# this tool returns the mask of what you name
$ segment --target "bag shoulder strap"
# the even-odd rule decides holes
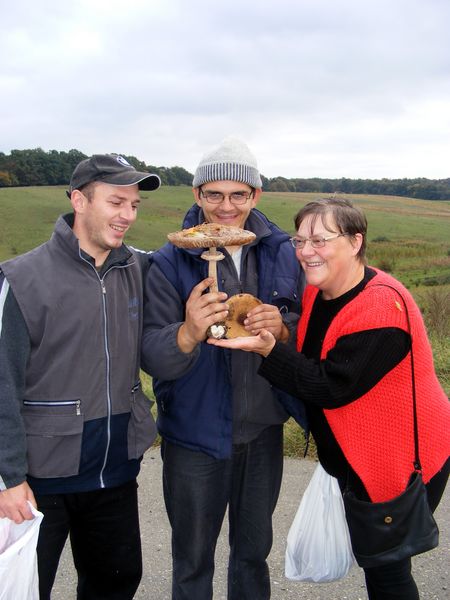
[[[395,291],[400,298],[404,307],[409,335],[411,340],[410,354],[411,368],[411,375],[413,411],[414,435],[414,441],[415,453],[413,465],[415,470],[421,472],[422,470],[419,455],[418,419],[417,416],[417,406],[416,391],[415,376],[413,352],[413,342],[410,318],[408,308],[405,300],[403,296],[397,288],[391,285],[384,283],[376,283],[372,285],[387,287]]]

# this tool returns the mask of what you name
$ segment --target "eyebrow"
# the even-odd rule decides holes
[[[128,200],[128,197],[119,193],[113,193],[107,197],[111,199],[114,198],[121,201]],[[139,203],[141,202],[141,198],[138,196],[137,196],[130,201],[134,203]]]
[[[251,191],[250,189],[250,191],[243,189],[231,190],[233,191],[228,192],[224,192],[214,189],[204,189],[202,186],[202,190],[203,192],[214,193],[219,193],[227,195],[227,193],[231,193],[229,194],[236,193],[250,193]]]

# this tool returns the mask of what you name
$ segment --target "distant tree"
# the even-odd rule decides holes
[[[295,185],[289,180],[285,178],[281,177],[276,177],[278,178],[271,179],[269,185],[269,190],[271,191],[286,192],[295,191]]]
[[[15,179],[13,175],[11,175],[11,173],[7,171],[0,171],[0,187],[9,187],[15,185]]]
[[[324,180],[321,185],[321,187],[320,191],[325,194],[330,194],[334,192],[335,191],[335,187],[333,183],[332,182],[328,180]]]
[[[170,167],[170,170],[177,183],[173,185],[186,185],[191,186],[193,179],[193,175],[183,168],[178,166]]]
[[[145,162],[141,161],[135,157],[133,156],[121,155],[125,157],[129,163],[135,168],[140,171],[146,171],[147,169]]]
[[[268,178],[261,174],[262,186],[263,190],[264,190],[268,189],[270,181]]]
[[[7,185],[19,186],[42,185],[63,185],[68,183],[72,172],[76,165],[87,156],[76,150],[70,150],[69,153],[52,150],[48,153],[39,148],[28,150],[12,150],[9,156],[5,155],[0,155],[0,169],[9,172],[11,177],[11,183]]]

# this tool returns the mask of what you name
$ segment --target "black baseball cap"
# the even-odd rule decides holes
[[[80,162],[75,168],[71,178],[69,191],[66,193],[70,197],[71,192],[81,188],[89,183],[97,181],[119,186],[129,186],[134,184],[138,184],[139,190],[148,191],[156,190],[161,185],[161,181],[158,175],[145,172],[138,172],[123,156],[116,154],[97,154]]]

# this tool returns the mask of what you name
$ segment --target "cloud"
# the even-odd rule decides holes
[[[78,149],[86,153],[118,151],[137,156],[149,164],[171,166],[177,164],[193,171],[202,153],[228,134],[240,135],[253,147],[265,176],[449,177],[448,158],[450,147],[450,45],[447,32],[450,7],[445,0],[358,1],[354,0],[281,0],[270,2],[229,0],[226,4],[202,1],[145,0],[78,0],[65,4],[47,0],[32,4],[19,0],[2,11],[1,55],[8,58],[0,66],[1,151],[8,152],[13,148]]]

